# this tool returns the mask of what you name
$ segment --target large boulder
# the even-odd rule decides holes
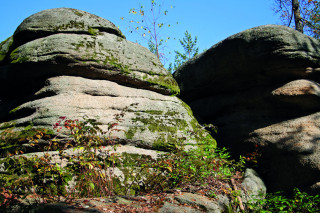
[[[12,96],[11,91],[16,91],[16,84],[27,84],[27,79],[34,82],[38,80],[41,82],[45,79],[51,76],[62,75],[71,75],[80,76],[93,79],[107,79],[123,85],[143,89],[149,89],[167,95],[179,93],[179,88],[172,76],[162,65],[156,56],[145,48],[135,43],[125,40],[123,35],[113,24],[108,21],[85,12],[67,8],[59,8],[57,9],[45,10],[29,17],[19,26],[12,37],[3,42],[0,46],[1,84],[2,92],[4,89],[8,92],[0,96],[1,100],[6,99],[7,96]],[[63,23],[66,22],[79,22],[83,23],[79,30],[79,26],[67,25],[61,28],[52,24],[54,23]],[[64,21],[59,22],[62,16]],[[84,14],[82,17],[78,14]]]
[[[104,131],[108,130],[110,123],[118,123],[118,131],[112,134],[120,143],[148,149],[167,150],[179,141],[187,141],[191,144],[206,140],[214,142],[213,138],[200,126],[187,105],[175,96],[179,92],[179,88],[172,76],[162,65],[158,58],[147,49],[135,43],[126,40],[120,31],[111,22],[83,11],[66,8],[58,8],[40,12],[25,19],[12,36],[0,44],[0,110],[0,129],[12,127],[19,129],[32,124],[34,128],[47,128],[52,129],[54,123],[58,121],[60,116],[65,116],[69,119],[81,119],[85,117],[96,119]]]
[[[311,191],[319,193],[320,169],[319,155],[320,133],[318,112],[320,104],[320,88],[318,83],[320,79],[320,42],[288,27],[272,25],[267,25],[250,29],[234,35],[220,42],[198,56],[190,60],[173,74],[181,89],[181,98],[189,104],[200,123],[212,123],[218,127],[218,139],[220,145],[228,147],[237,153],[244,154],[252,151],[258,145],[263,157],[259,171],[266,181],[267,187],[269,191],[284,190],[290,190],[294,187],[299,187]]]

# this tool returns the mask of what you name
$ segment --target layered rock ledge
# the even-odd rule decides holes
[[[173,74],[181,89],[181,97],[192,109],[195,115],[201,123],[212,123],[218,126],[218,135],[219,145],[231,148],[234,152],[242,154],[254,151],[254,147],[258,146],[263,156],[260,172],[266,181],[268,190],[272,191],[283,190],[290,190],[294,187],[304,188],[315,193],[319,193],[320,172],[319,168],[320,138],[319,118],[318,114],[320,105],[319,93],[320,69],[320,42],[314,39],[287,27],[274,25],[267,25],[250,29],[234,35],[220,42],[198,56],[190,60]]]
[[[0,122],[1,129],[12,128],[20,129],[31,124],[36,128],[51,128],[54,123],[58,121],[60,116],[65,116],[69,119],[80,119],[87,117],[96,119],[105,131],[112,122],[118,123],[119,130],[114,136],[122,143],[150,149],[158,149],[163,150],[182,139],[191,144],[207,140],[215,143],[214,139],[200,126],[187,105],[175,96],[179,92],[179,88],[172,76],[163,66],[157,57],[147,49],[135,43],[126,40],[120,30],[109,21],[83,11],[67,8],[57,8],[43,11],[33,15],[24,20],[12,36],[0,44],[0,83],[1,87],[0,100]],[[123,116],[120,121],[115,119],[117,115]]]

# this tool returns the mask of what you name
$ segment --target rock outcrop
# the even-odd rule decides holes
[[[121,143],[149,149],[164,150],[180,139],[187,140],[192,144],[205,140],[214,141],[210,135],[199,125],[188,106],[174,95],[179,94],[179,88],[172,76],[162,65],[158,58],[147,49],[135,43],[126,40],[121,31],[109,21],[83,11],[65,8],[57,8],[43,11],[33,15],[23,21],[12,37],[1,43],[0,48],[0,109],[0,125],[2,129],[10,127],[25,127],[31,123],[35,128],[40,127],[51,128],[61,115],[71,119],[82,119],[84,116],[97,119],[103,130],[108,129],[109,123],[117,122],[119,131],[113,134]],[[118,115],[122,116],[119,121],[114,118]]]
[[[93,79],[107,79],[124,85],[142,89],[147,89],[161,93],[166,95],[179,93],[179,88],[169,72],[164,69],[160,61],[149,51],[145,48],[135,43],[127,41],[117,27],[108,21],[83,11],[73,9],[61,8],[46,10],[31,16],[22,22],[15,32],[13,36],[2,43],[0,48],[1,52],[0,65],[12,64],[7,69],[2,68],[2,78],[6,73],[8,81],[11,76],[18,80],[16,77],[32,79],[34,81],[40,78],[46,78],[50,76],[63,75],[69,75],[80,76]],[[6,89],[12,82],[5,84]]]
[[[299,187],[316,193],[320,192],[319,183],[320,179],[320,136],[319,118],[320,94],[319,82],[320,78],[320,42],[288,27],[272,25],[267,25],[247,30],[232,36],[220,42],[198,56],[190,60],[173,74],[181,89],[181,98],[189,104],[200,123],[212,123],[218,126],[218,139],[220,145],[230,147],[234,152],[243,153],[250,152],[255,144],[259,147],[263,157],[260,168],[260,173],[265,180],[268,190],[272,191],[283,190],[290,190],[294,187]]]
[[[118,143],[116,147],[110,144],[93,150],[101,161],[114,154],[133,155],[125,159],[136,163],[136,154],[145,159],[156,159],[167,150],[183,144],[185,148],[201,143],[207,142],[215,146],[215,141],[207,131],[196,120],[189,106],[174,95],[180,94],[178,85],[170,73],[165,69],[155,55],[140,45],[127,41],[121,32],[111,22],[83,11],[65,8],[58,8],[40,12],[25,19],[12,36],[0,44],[0,132],[26,130],[30,127],[51,129],[61,116],[81,120],[86,117],[96,119],[101,129],[108,132],[110,125],[117,124],[117,131],[112,132],[112,142]],[[118,206],[127,205],[129,209],[151,208],[158,207],[159,212],[174,212],[184,206],[183,211],[198,212],[222,212],[230,203],[228,195],[219,195],[216,200],[198,194],[177,192],[179,194],[165,194],[165,203],[161,198],[157,207],[146,199],[115,197],[99,202],[94,198],[86,201],[112,211]],[[67,167],[82,158],[75,158],[83,153],[83,149],[65,149],[45,151],[37,146],[32,146],[27,139],[17,144],[28,148],[12,157],[39,157],[60,168]],[[247,170],[240,189],[242,198],[247,202],[252,195],[264,194],[266,190],[262,181],[253,171]],[[144,173],[135,171],[140,166],[133,164],[130,169],[117,165],[111,168],[114,178],[122,183],[132,181],[130,177],[143,179]],[[75,208],[64,203],[39,206],[34,212],[40,212],[44,209],[55,211],[73,210]],[[59,138],[46,141],[39,136],[38,145],[52,143],[63,143],[71,138],[66,132],[59,131]],[[0,157],[4,156],[5,147],[2,143]],[[77,180],[74,179],[68,182],[71,189]],[[3,165],[0,170],[5,173]]]

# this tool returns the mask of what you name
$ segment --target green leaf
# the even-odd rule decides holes
[[[90,181],[89,186],[90,186],[93,191],[95,187],[93,183],[91,182]]]

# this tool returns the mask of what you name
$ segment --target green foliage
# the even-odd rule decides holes
[[[319,7],[320,2],[317,0],[274,0],[275,3],[274,10],[276,14],[279,14],[281,20],[284,25],[297,29],[296,23],[297,25],[298,21],[302,26],[301,31],[306,34],[315,38],[319,38],[320,29],[319,22]],[[294,11],[294,4],[298,4],[299,9],[297,17]]]
[[[29,126],[21,131],[16,132],[11,129],[6,130],[1,133],[1,143],[2,147],[1,157],[10,156],[10,157],[2,158],[0,162],[3,166],[4,173],[0,174],[0,193],[0,207],[6,207],[19,199],[24,199],[31,196],[38,202],[57,201],[62,197],[66,197],[70,196],[75,197],[105,196],[112,192],[110,181],[102,171],[111,167],[113,155],[103,160],[99,159],[96,154],[97,148],[104,143],[109,144],[113,142],[110,138],[98,136],[100,135],[110,135],[115,129],[116,124],[110,124],[109,132],[102,132],[95,119],[84,118],[83,121],[72,120],[61,117],[59,121],[53,125],[58,134],[54,138],[51,137],[52,132],[45,129],[35,129]],[[59,150],[58,155],[61,161],[56,160],[47,152],[40,156],[34,155],[29,155],[17,156],[25,152],[18,149],[22,147],[20,141],[26,142],[36,145],[40,139],[45,139],[49,141],[48,146],[45,147],[46,151]],[[65,143],[61,145],[57,137],[63,128],[69,131],[73,138]],[[77,149],[80,155],[66,156],[63,151],[71,147]],[[74,177],[75,186],[68,190],[69,183]],[[65,166],[62,159],[66,159],[68,162]],[[8,193],[10,197],[14,199],[8,199]]]
[[[310,19],[306,24],[309,28],[310,34],[313,35],[314,38],[320,39],[320,2],[316,1],[314,1],[314,8],[311,9],[310,14]]]
[[[62,170],[58,164],[54,164],[50,163],[50,158],[48,154],[46,154],[40,157],[36,156],[28,158],[27,157],[11,158],[6,158],[1,161],[6,169],[7,173],[1,176],[1,182],[6,184],[4,186],[9,188],[12,193],[16,193],[20,196],[28,196],[31,191],[39,196],[48,195],[47,199],[54,199],[51,197],[65,194],[65,186],[72,178],[72,174],[66,169]]]
[[[31,124],[24,128],[20,131],[13,131],[14,127],[8,128],[0,132],[0,158],[25,153],[27,149],[31,149],[33,147],[39,147],[39,141],[40,139],[45,140],[50,139],[52,136],[54,132],[43,128],[33,128],[32,124]]]
[[[285,196],[280,192],[267,194],[265,199],[254,200],[253,202],[247,204],[248,211],[253,212],[269,213],[278,212],[288,212],[314,213],[320,211],[320,196],[318,195],[313,196],[308,194],[304,192],[300,192],[296,187],[293,191],[293,197],[289,198]]]
[[[228,180],[240,169],[244,168],[244,161],[242,160],[238,162],[229,159],[230,155],[225,148],[221,149],[216,148],[215,143],[207,143],[199,144],[197,148],[186,150],[185,146],[181,140],[180,143],[171,146],[171,152],[163,155],[154,162],[146,163],[146,168],[153,168],[153,170],[148,172],[151,174],[145,182],[145,190],[158,192],[170,190],[176,188],[181,188],[187,185],[192,185],[196,183],[201,185],[207,183],[209,179]],[[213,194],[209,189],[208,195]]]
[[[232,177],[237,170],[243,167],[244,162],[235,162],[228,159],[229,155],[226,149],[217,149],[214,141],[207,141],[190,150],[186,150],[185,139],[178,139],[170,145],[172,152],[164,154],[159,159],[152,159],[144,156],[120,155],[113,152],[105,151],[105,156],[98,155],[98,150],[106,145],[110,145],[116,150],[115,140],[110,132],[118,131],[116,122],[109,125],[108,131],[104,132],[100,129],[99,124],[95,119],[83,118],[83,121],[67,119],[63,117],[52,126],[56,130],[56,134],[44,129],[34,129],[31,125],[20,132],[14,132],[11,128],[2,132],[1,139],[2,144],[11,143],[15,145],[14,151],[9,150],[5,155],[3,151],[0,164],[3,164],[4,173],[0,174],[0,204],[5,208],[19,200],[32,196],[38,203],[52,201],[58,201],[62,198],[97,197],[121,194],[136,194],[150,191],[161,192],[194,183],[205,184],[210,179],[219,179],[227,181]],[[49,151],[58,150],[58,160],[47,152],[38,155],[16,155],[25,153],[18,149],[22,145],[12,142],[22,140],[37,145],[39,140],[45,140],[49,142],[43,149]],[[58,136],[64,131],[68,131],[72,138],[62,144]],[[113,173],[115,167],[120,168],[124,176],[124,180]],[[66,155],[64,150],[74,148],[76,155]],[[115,117],[117,122],[121,121],[123,113]],[[215,195],[214,190],[208,190],[208,195]],[[150,113],[160,114],[160,111],[150,111]]]
[[[112,137],[112,131],[122,131],[116,128],[124,115],[123,113],[115,116],[116,122],[110,124],[107,131],[102,131],[97,120],[84,117],[81,121],[67,119],[63,116],[53,126],[57,133],[43,129],[34,129],[31,125],[17,133],[10,129],[1,132],[1,143],[16,144],[15,149],[2,152],[1,166],[0,181],[0,210],[7,209],[14,205],[19,204],[21,200],[27,200],[31,198],[38,203],[85,197],[107,197],[113,195],[134,195],[153,192],[159,193],[177,189],[199,192],[210,197],[215,197],[219,194],[224,193],[233,199],[229,207],[229,211],[235,211],[241,203],[240,192],[236,187],[230,188],[229,185],[234,186],[242,177],[241,172],[245,165],[245,160],[241,156],[239,161],[231,160],[230,155],[226,148],[217,149],[215,141],[204,141],[191,148],[187,148],[186,138],[177,139],[170,145],[170,152],[161,154],[160,158],[154,159],[142,155],[124,154],[120,155],[113,151],[117,150],[116,138]],[[269,194],[266,199],[253,201],[245,206],[247,212],[291,212],[319,212],[320,196],[310,196],[295,189],[295,195],[291,200],[279,194]],[[18,156],[22,153],[18,148],[22,146],[13,142],[22,140],[36,145],[40,139],[50,141],[45,147],[46,151],[58,150],[58,160],[47,152]],[[57,138],[62,131],[68,131],[73,138],[63,143]],[[106,154],[102,155],[98,152],[106,145],[111,145],[112,150],[100,152]],[[71,148],[78,154],[66,155],[64,151]],[[122,170],[123,177],[115,175],[115,168]],[[150,113],[159,114],[159,111],[150,111]],[[255,154],[248,159],[256,159]]]
[[[191,35],[186,29],[183,40],[179,39],[179,41],[184,50],[184,52],[182,53],[178,51],[175,51],[175,60],[174,64],[170,63],[168,70],[171,72],[174,72],[179,67],[186,61],[192,58],[197,55],[198,55],[199,49],[196,45],[197,45],[197,38],[196,36],[193,40]]]

